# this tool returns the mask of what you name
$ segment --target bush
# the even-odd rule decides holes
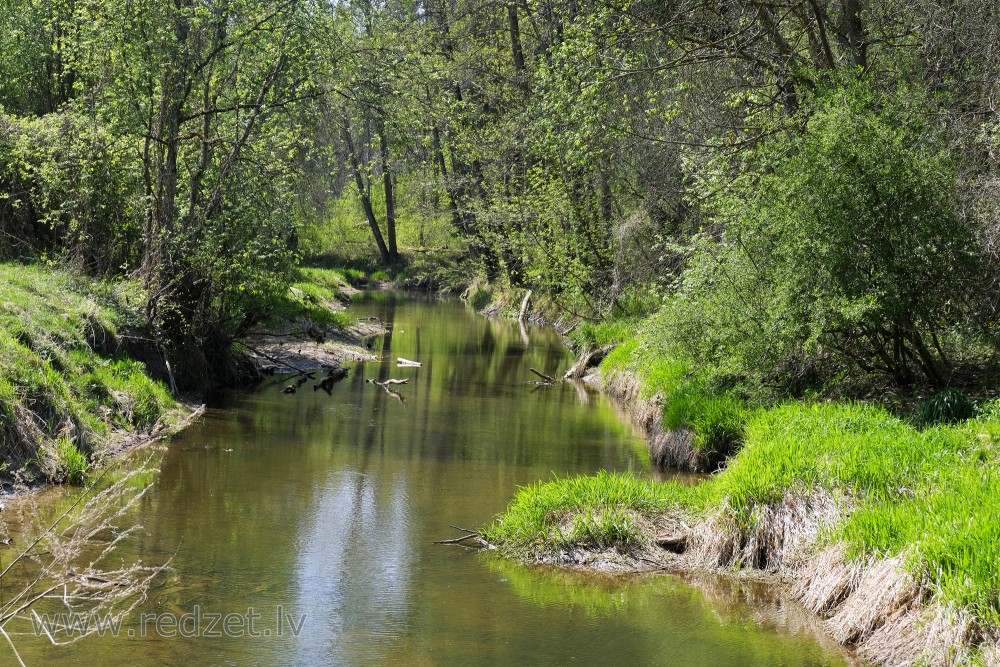
[[[972,418],[976,412],[975,406],[965,394],[959,389],[949,388],[938,393],[922,402],[913,416],[913,422],[919,429],[935,424],[954,424]]]
[[[974,288],[976,276],[973,232],[958,211],[954,171],[944,147],[934,140],[934,128],[918,125],[917,115],[859,82],[849,82],[819,93],[799,135],[778,132],[742,162],[717,164],[713,176],[701,184],[707,197],[716,191],[711,212],[725,227],[724,233],[703,236],[692,245],[693,258],[661,318],[663,329],[699,363],[720,366],[725,371],[765,378],[787,369],[788,361],[831,355],[857,370],[885,375],[903,386],[921,378],[938,387],[948,381],[947,335],[975,318],[958,295]]]

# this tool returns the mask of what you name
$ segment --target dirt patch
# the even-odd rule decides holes
[[[387,332],[383,324],[376,320],[361,320],[344,332],[330,332],[315,336],[309,335],[308,328],[283,333],[279,332],[259,334],[248,339],[245,344],[250,358],[260,373],[280,373],[310,371],[329,366],[335,366],[345,361],[364,360],[374,360],[378,358],[364,345],[367,339]]]

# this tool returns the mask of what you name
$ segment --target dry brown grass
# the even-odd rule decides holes
[[[167,563],[153,564],[125,561],[119,555],[119,546],[143,528],[133,522],[131,511],[150,487],[161,452],[150,450],[144,459],[130,463],[127,471],[121,472],[111,482],[110,467],[104,470],[106,485],[99,491],[85,490],[46,527],[38,531],[32,539],[19,547],[17,553],[0,574],[0,585],[3,589],[0,605],[0,633],[17,663],[23,665],[17,647],[15,627],[23,627],[39,620],[39,614],[56,613],[101,618],[125,616],[145,601],[150,588],[167,569]],[[95,625],[90,629],[49,627],[45,630],[48,640],[57,645],[73,643],[98,630]]]

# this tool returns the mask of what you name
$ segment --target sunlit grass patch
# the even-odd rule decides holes
[[[642,319],[637,317],[627,317],[593,322],[586,322],[569,334],[571,339],[577,347],[588,349],[595,349],[611,343],[619,344],[633,338]]]
[[[690,490],[678,484],[662,484],[641,480],[629,474],[609,473],[603,471],[594,476],[559,478],[522,487],[505,512],[485,530],[485,539],[514,552],[535,548],[550,549],[571,546],[586,546],[598,548],[626,546],[642,539],[641,521],[671,507],[690,502]]]
[[[643,397],[647,399],[660,395],[662,404],[663,428],[667,430],[687,429],[693,433],[693,444],[696,449],[716,457],[729,455],[737,449],[743,438],[743,428],[753,412],[752,408],[742,397],[731,391],[719,389],[713,386],[713,379],[684,361],[672,358],[642,345],[637,338],[632,338],[620,345],[607,356],[600,368],[607,373],[621,371],[636,373],[641,383]]]
[[[339,304],[344,299],[343,288],[347,281],[341,272],[336,270],[316,268],[301,268],[296,280],[285,293],[272,304],[272,324],[301,319],[305,319],[320,327],[331,327],[343,329],[351,323],[351,318],[344,312]]]
[[[74,482],[82,481],[99,444],[109,435],[110,428],[150,428],[177,403],[162,384],[151,379],[142,364],[119,356],[117,338],[119,330],[138,317],[122,302],[116,301],[117,290],[112,285],[100,285],[61,270],[15,264],[0,264],[0,383],[0,452],[7,474],[19,469],[41,471]],[[43,461],[47,456],[54,459],[49,465]]]
[[[723,472],[705,485],[709,506],[729,510],[744,522],[751,521],[753,507],[777,502],[794,489],[803,487],[848,493],[854,508],[839,526],[829,526],[826,539],[845,542],[852,557],[905,555],[911,571],[932,588],[942,602],[967,609],[983,622],[1000,623],[1000,575],[995,568],[1000,559],[1000,524],[994,518],[1000,504],[997,447],[1000,442],[1000,422],[988,415],[962,424],[931,427],[922,431],[877,406],[857,403],[825,404],[786,403],[758,413],[747,425],[744,447]]]

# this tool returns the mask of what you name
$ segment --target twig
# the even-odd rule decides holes
[[[472,530],[458,526],[449,524],[449,527],[467,533],[471,535],[479,535],[479,531]]]
[[[450,544],[460,544],[460,543],[470,539],[474,539],[478,540],[480,539],[478,535],[466,535],[461,537],[451,539],[435,541],[432,543],[437,544],[441,544],[445,545]]]
[[[550,384],[554,384],[556,380],[552,377],[539,371],[532,367],[528,369],[537,376],[541,378]]]

